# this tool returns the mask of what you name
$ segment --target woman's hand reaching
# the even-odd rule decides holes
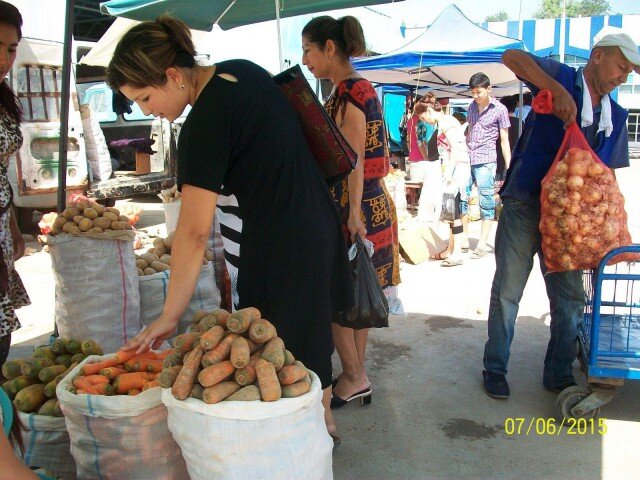
[[[351,236],[351,241],[354,242],[357,234],[364,240],[366,237],[367,231],[364,222],[362,221],[360,211],[356,212],[352,211],[349,216],[347,225]]]
[[[123,350],[131,350],[136,349],[136,354],[139,354],[145,351],[147,347],[151,347],[153,350],[159,348],[162,343],[173,335],[177,328],[177,323],[163,314],[159,317],[127,343]]]

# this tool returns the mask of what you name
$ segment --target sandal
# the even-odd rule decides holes
[[[474,259],[478,259],[486,256],[487,255],[487,251],[483,249],[479,248],[475,248],[477,249],[473,250],[470,256],[470,258]]]
[[[461,265],[463,264],[463,260],[459,259],[457,259],[447,258],[441,262],[441,266],[444,267],[451,267]]]
[[[443,260],[447,259],[450,255],[448,249],[446,249],[432,256],[430,256],[430,259],[435,260]]]

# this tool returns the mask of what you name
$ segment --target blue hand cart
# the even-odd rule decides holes
[[[635,244],[614,249],[605,256],[596,269],[585,271],[583,276],[586,301],[586,306],[578,336],[578,357],[583,371],[586,375],[589,388],[578,386],[569,387],[560,392],[556,400],[556,407],[561,417],[590,419],[597,416],[601,406],[611,401],[617,390],[627,380],[640,380],[640,262],[633,263],[621,262],[610,266],[606,265],[615,256],[624,253],[640,254],[640,245]]]

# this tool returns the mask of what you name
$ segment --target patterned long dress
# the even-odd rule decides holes
[[[5,212],[0,218],[0,253],[4,258],[8,273],[8,288],[0,293],[0,338],[20,328],[20,324],[14,310],[31,303],[21,280],[14,267],[13,252],[13,244],[9,224],[9,212]],[[22,144],[22,135],[18,124],[4,108],[0,105],[0,208],[8,206],[11,201],[11,189],[7,174],[10,155],[20,148]]]
[[[376,270],[379,282],[383,289],[400,284],[399,259],[398,225],[395,205],[384,184],[384,177],[389,173],[389,156],[386,138],[381,104],[374,89],[368,80],[361,78],[350,78],[339,83],[324,107],[335,121],[339,111],[343,119],[347,103],[351,103],[365,114],[366,122],[366,133],[363,194],[361,207],[362,217],[367,233],[367,239],[374,243],[373,265]],[[332,194],[341,216],[345,238],[350,244],[350,235],[347,225],[349,214],[349,197],[347,179],[332,187]]]

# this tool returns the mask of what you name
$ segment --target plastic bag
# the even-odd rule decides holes
[[[355,255],[351,262],[353,270],[353,278],[355,305],[353,309],[347,314],[345,322],[338,322],[343,326],[355,329],[375,328],[388,327],[388,321],[389,309],[388,302],[379,283],[377,275],[370,258],[371,255],[360,236],[356,234],[356,241],[351,248],[355,250]]]
[[[442,205],[439,220],[446,222],[453,222],[455,219],[455,201],[457,194],[457,190],[453,188],[451,182],[443,187],[442,198]]]
[[[601,161],[589,146],[577,124],[574,123],[567,128],[563,142],[551,167],[542,181],[540,230],[542,234],[542,247],[548,272],[553,272],[595,268],[606,253],[614,248],[631,244],[631,239],[627,226],[627,215],[624,208],[624,200],[614,176],[609,168]],[[629,259],[622,256],[616,256],[611,263]]]

